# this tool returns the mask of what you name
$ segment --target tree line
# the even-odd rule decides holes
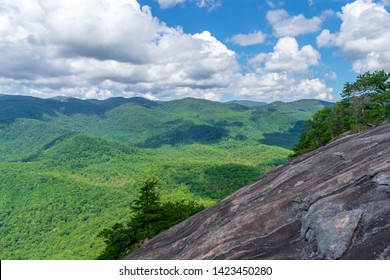
[[[298,144],[293,147],[294,153],[292,157],[300,155],[316,149],[339,137],[343,134],[349,131],[353,133],[361,131],[367,128],[377,126],[386,121],[390,121],[390,73],[382,71],[368,72],[358,75],[356,81],[352,83],[348,82],[344,84],[343,90],[341,94],[342,100],[338,102],[332,107],[327,107],[319,111],[313,115],[312,119],[305,121]]]

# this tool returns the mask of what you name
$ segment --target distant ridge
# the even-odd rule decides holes
[[[18,160],[30,156],[26,153],[20,158],[14,157],[21,151],[35,153],[44,145],[65,133],[74,132],[84,133],[133,146],[155,148],[165,145],[174,145],[194,143],[207,144],[218,143],[231,139],[237,141],[251,141],[251,145],[258,143],[290,149],[297,143],[303,121],[310,118],[312,114],[326,106],[332,106],[332,103],[316,100],[301,100],[287,103],[278,101],[270,104],[243,100],[226,103],[194,98],[158,102],[139,97],[126,98],[122,97],[114,97],[103,100],[91,99],[86,100],[62,96],[46,99],[28,96],[14,95],[2,95],[0,99],[0,123],[3,127],[0,137],[0,159]],[[22,135],[30,141],[20,141],[18,136]]]
[[[226,104],[237,104],[249,107],[254,107],[267,105],[269,103],[263,102],[254,101],[246,100],[234,100],[226,102]]]
[[[103,100],[90,99],[85,100],[76,98],[59,96],[46,99],[29,96],[15,95],[1,95],[0,104],[1,109],[0,114],[0,123],[10,123],[19,118],[26,118],[42,120],[45,115],[50,116],[54,116],[58,113],[69,115],[76,114],[76,113],[89,115],[94,114],[99,115],[127,103],[140,105],[146,107],[154,107],[158,105],[158,103],[144,98],[138,97],[127,98],[119,97],[110,98]]]
[[[137,104],[143,106],[147,107],[151,107],[158,106],[158,103],[154,101],[145,98],[139,97],[123,98],[125,97],[113,97],[103,100],[99,100],[95,99],[87,100],[88,101],[95,104],[111,108],[114,108],[127,103]]]
[[[311,108],[313,105],[313,103],[317,103],[321,106],[322,105],[326,107],[333,106],[334,104],[334,103],[326,101],[319,100],[313,99],[303,99],[295,101],[291,102],[287,102],[290,104],[300,109],[304,109]]]

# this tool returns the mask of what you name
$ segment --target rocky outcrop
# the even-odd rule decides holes
[[[198,214],[154,238],[146,245],[125,259],[390,259],[390,123],[361,134],[347,136],[315,151],[290,161],[263,176],[261,180],[241,189],[214,206]]]

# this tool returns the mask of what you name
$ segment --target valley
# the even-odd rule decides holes
[[[113,98],[105,100],[82,100],[71,98],[40,99],[31,97],[1,95],[0,103],[0,259],[94,259],[104,247],[103,241],[96,236],[98,232],[118,222],[124,222],[131,217],[130,208],[141,185],[148,179],[157,179],[162,201],[179,201],[184,199],[198,202],[206,206],[211,206],[239,188],[257,180],[264,173],[286,161],[293,145],[297,142],[303,122],[320,109],[333,104],[315,100],[302,100],[290,103],[278,102],[269,104],[238,102],[222,103],[190,98],[164,102],[157,102],[139,98]]]

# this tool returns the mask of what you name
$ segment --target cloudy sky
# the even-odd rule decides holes
[[[65,96],[102,99],[115,96],[140,96],[157,100],[167,100],[191,97],[225,101],[235,99],[246,99],[264,101],[282,100],[287,101],[305,98],[315,98],[325,100],[338,100],[340,92],[345,82],[354,80],[359,73],[383,69],[390,71],[390,0],[359,0],[355,1],[333,0],[114,0],[0,0],[0,94],[18,94],[42,97]]]

